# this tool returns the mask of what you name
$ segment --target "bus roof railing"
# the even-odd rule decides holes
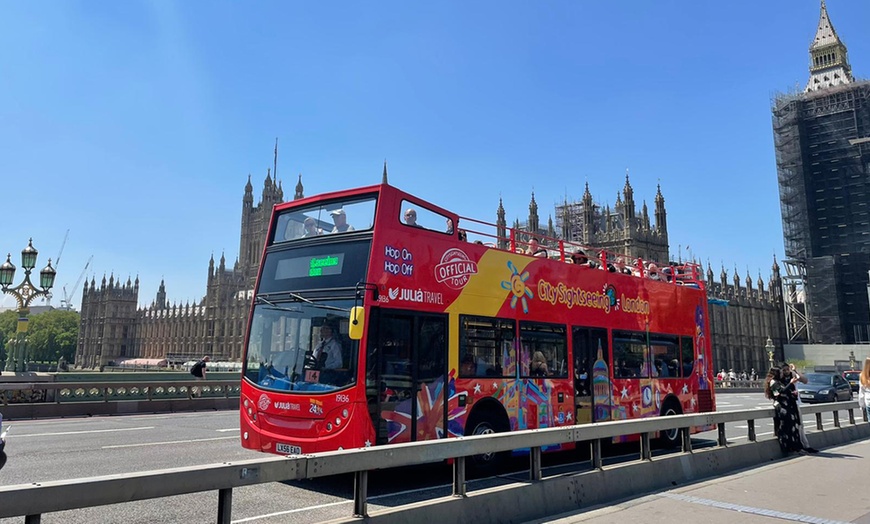
[[[700,265],[694,262],[678,262],[670,261],[663,263],[632,257],[590,245],[538,234],[518,228],[501,226],[469,217],[459,216],[459,231],[464,234],[466,241],[480,244],[486,247],[500,249],[525,255],[531,243],[531,239],[535,238],[548,259],[569,263],[573,262],[572,255],[580,253],[589,261],[589,265],[601,269],[617,271],[617,265],[621,262],[635,277],[644,277],[679,285],[686,285],[704,290],[705,286]]]

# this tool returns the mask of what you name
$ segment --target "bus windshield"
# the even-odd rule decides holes
[[[351,300],[273,302],[260,298],[254,308],[244,376],[264,389],[280,391],[328,392],[351,385],[355,382],[358,342],[347,338],[349,310],[354,304]]]
[[[283,212],[278,216],[274,239],[275,244],[298,239],[317,237],[323,235],[345,233],[369,230],[373,228],[376,200],[373,196],[361,198],[338,200],[290,210]]]

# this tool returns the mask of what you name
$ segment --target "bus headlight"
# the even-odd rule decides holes
[[[347,419],[349,415],[349,413],[347,409],[346,408],[342,410],[341,414],[342,418]]]
[[[331,431],[333,427],[331,423],[327,423],[326,425],[326,429],[327,431]]]

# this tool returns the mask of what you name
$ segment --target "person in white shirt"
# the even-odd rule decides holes
[[[342,353],[340,343],[334,338],[332,327],[328,325],[323,325],[320,330],[321,341],[317,345],[314,350],[313,355],[318,363],[322,363],[321,369],[338,369],[342,367]]]
[[[866,358],[861,372],[859,378],[859,382],[858,401],[860,406],[866,413],[868,420],[870,420],[870,358]]]

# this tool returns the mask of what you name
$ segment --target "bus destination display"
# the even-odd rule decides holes
[[[344,254],[336,254],[298,257],[279,260],[276,266],[275,277],[276,280],[283,280],[292,278],[309,277],[317,277],[333,275],[340,275],[342,271]]]

